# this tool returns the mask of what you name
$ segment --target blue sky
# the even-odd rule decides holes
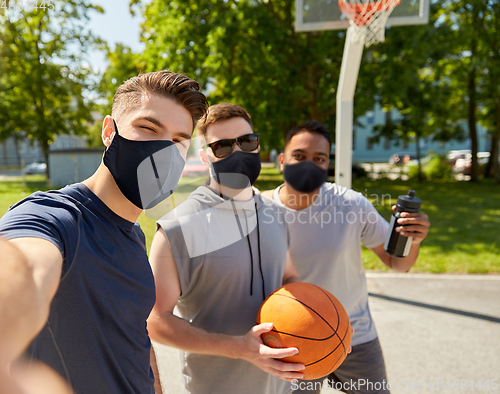
[[[132,48],[135,52],[139,52],[144,48],[144,44],[140,43],[139,38],[140,25],[142,21],[142,17],[137,14],[134,18],[129,11],[128,0],[93,0],[92,3],[99,5],[106,11],[103,15],[93,11],[90,13],[91,19],[89,27],[93,33],[108,42],[109,45],[113,47],[117,43],[122,43]],[[90,55],[89,62],[93,68],[97,67],[101,70],[105,68],[105,58],[104,53],[94,52]]]

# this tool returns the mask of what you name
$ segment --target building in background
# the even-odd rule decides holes
[[[61,187],[66,185],[83,181],[92,175],[100,165],[104,151],[104,146],[101,148],[81,148],[58,150],[51,150],[49,153],[49,162],[50,181],[53,187]]]
[[[411,142],[397,141],[387,139],[383,136],[377,144],[372,141],[374,134],[374,127],[378,125],[384,125],[386,121],[386,114],[377,103],[373,111],[369,111],[363,116],[357,119],[358,125],[354,125],[353,140],[353,160],[360,162],[370,162],[374,163],[389,162],[389,160],[395,153],[400,156],[409,155],[416,158],[416,144]],[[426,139],[420,139],[420,150],[422,158],[430,150],[440,153],[444,153],[453,150],[466,150],[471,148],[470,140],[458,141],[454,140],[447,142],[432,141],[430,138]],[[477,127],[479,148],[478,151],[489,151],[491,143],[488,134],[478,123]],[[397,111],[393,110],[391,114],[392,119],[397,119],[399,115]],[[464,129],[468,136],[468,128],[466,123]]]
[[[11,167],[15,167],[20,168],[22,164],[27,165],[34,163],[41,163],[45,162],[43,151],[36,141],[31,141],[27,138],[18,138],[10,137],[4,141],[0,141],[0,167],[6,168]],[[58,151],[81,149],[86,149],[88,145],[87,142],[87,136],[83,136],[68,134],[63,135],[57,135],[55,141],[49,145],[49,152]],[[103,118],[102,114],[96,111],[91,111],[92,118],[88,123],[89,127],[98,122],[102,122]]]
[[[374,126],[385,124],[386,114],[377,103],[373,111],[369,111],[363,116],[357,119],[358,124],[354,126],[353,145],[353,159],[358,162],[385,163],[396,153],[400,156],[409,155],[416,158],[416,143],[390,140],[383,138],[375,144],[372,140]],[[23,139],[16,142],[14,138],[10,138],[0,143],[0,167],[21,167],[21,158],[26,166],[31,163],[44,162],[43,152],[35,141],[32,145],[28,139]],[[447,142],[432,141],[431,139],[421,139],[420,144],[421,157],[425,156],[427,151],[432,150],[439,153],[443,153],[453,150],[466,150],[471,148],[470,140],[458,141],[454,140]],[[69,151],[85,149],[87,145],[87,137],[69,135],[59,135],[50,146],[50,152],[69,150]],[[477,128],[478,134],[479,152],[489,151],[491,142],[488,133],[478,124]],[[92,115],[94,123],[102,121],[102,115],[94,111]],[[392,119],[397,119],[399,113],[395,109],[391,114]],[[467,124],[465,128],[467,134]]]
[[[21,167],[22,162],[26,165],[33,163],[40,163],[45,161],[42,150],[35,140],[32,144],[28,138],[24,138],[16,141],[15,137],[11,137],[0,143],[0,167]],[[53,143],[49,147],[49,151],[55,151],[69,149],[83,149],[87,147],[87,139],[85,136],[63,135],[59,135]]]

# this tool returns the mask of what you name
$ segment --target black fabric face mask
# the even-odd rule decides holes
[[[120,136],[115,122],[116,133],[111,144],[104,154],[103,163],[109,170],[123,195],[136,206],[141,209],[147,209],[152,208],[172,194],[182,174],[185,162],[178,149],[172,141],[157,140],[149,141],[136,141],[126,139]]]
[[[241,151],[235,151],[227,157],[217,162],[212,162],[211,173],[212,177],[221,185],[234,189],[243,189],[254,184],[261,171],[261,163],[259,153],[253,153]]]
[[[323,169],[309,160],[290,165],[285,164],[283,173],[285,181],[295,190],[304,193],[310,193],[318,189],[326,181],[327,175],[327,170]]]

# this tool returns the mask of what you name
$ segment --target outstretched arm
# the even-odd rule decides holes
[[[0,281],[0,343],[0,386],[10,393],[34,393],[43,394],[48,392],[57,393],[71,393],[55,372],[43,365],[35,366],[33,363],[28,372],[24,370],[15,361],[25,349],[42,328],[48,318],[50,303],[58,286],[62,263],[62,256],[56,246],[46,240],[34,238],[20,238],[8,241],[0,238],[0,254],[1,258]]]
[[[163,230],[159,228],[154,237],[150,254],[150,262],[155,276],[156,290],[156,303],[148,320],[148,329],[152,340],[162,344],[178,348],[193,353],[220,356],[247,360],[266,372],[286,380],[299,379],[304,375],[298,371],[305,367],[301,364],[281,362],[280,358],[294,355],[299,351],[295,348],[275,349],[265,346],[261,338],[262,334],[272,329],[272,324],[266,323],[255,326],[244,336],[234,336],[217,333],[209,333],[204,330],[193,326],[187,321],[177,317],[172,313],[181,293],[181,289],[178,272],[169,242]]]
[[[8,241],[0,239],[0,254],[2,260],[0,272],[0,317],[0,335],[1,341],[0,360],[3,366],[8,364],[20,355],[42,328],[48,318],[50,303],[57,289],[62,265],[62,255],[56,246],[48,241],[36,238],[18,238]]]

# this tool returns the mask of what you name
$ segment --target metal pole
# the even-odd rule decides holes
[[[355,42],[352,39],[353,32],[350,26],[347,31],[346,39],[342,61],[337,94],[336,129],[335,156],[335,182],[339,185],[350,188],[352,184],[352,146],[353,124],[353,102],[356,84],[363,51],[364,41],[364,35],[357,34],[358,38]]]
[[[26,181],[25,166],[25,162],[23,158],[21,158],[21,168],[22,186],[22,194],[24,195],[26,188]]]

